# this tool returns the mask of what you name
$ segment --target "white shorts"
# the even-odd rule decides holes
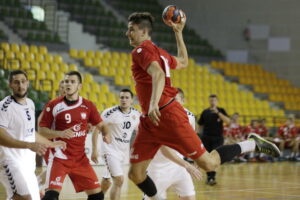
[[[164,168],[156,169],[148,171],[148,174],[154,182],[156,186],[158,196],[163,199],[167,199],[167,190],[168,188],[172,188],[176,193],[179,197],[184,197],[193,196],[195,195],[195,191],[193,182],[191,176],[186,170],[186,169],[182,167],[175,164],[172,168],[168,167]],[[149,200],[148,196],[144,196],[144,200]]]
[[[14,194],[17,194],[22,196],[25,195],[31,195],[31,199],[34,200],[40,200],[40,196],[38,184],[36,176],[34,172],[34,169],[29,169],[29,167],[12,162],[12,163],[5,165],[1,165],[0,168],[0,180],[4,187],[5,187],[7,195],[7,199],[11,199]]]
[[[118,176],[122,176],[124,175],[123,168],[123,159],[118,158],[118,157],[111,154],[104,154],[103,156],[104,162],[105,160],[106,167],[104,171],[103,178],[109,178]]]

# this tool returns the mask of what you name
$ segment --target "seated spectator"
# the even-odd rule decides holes
[[[298,155],[299,157],[299,145],[300,143],[299,130],[295,125],[295,120],[293,116],[290,116],[285,123],[278,129],[277,136],[274,140],[275,143],[279,144],[279,147],[282,153],[283,153],[284,150],[286,146],[292,149],[292,152],[286,157],[288,158],[295,161],[299,160]]]
[[[229,124],[225,126],[224,125],[224,129],[223,133],[225,138],[225,143],[228,144],[233,144],[239,142],[243,140],[243,128],[239,123],[239,115],[238,113],[234,113],[231,118],[231,120]]]
[[[259,129],[259,125],[258,120],[251,120],[251,121],[250,125],[246,126],[244,129],[244,133],[245,137],[249,137],[247,136],[251,133],[255,133],[258,134],[259,130],[257,129]],[[257,161],[255,152],[251,152],[249,155],[248,160],[250,162],[255,162]]]
[[[234,113],[231,118],[231,120],[229,124],[225,126],[223,132],[225,140],[225,144],[233,144],[241,141],[244,140],[243,129],[243,128],[239,123],[239,115],[238,113]],[[244,162],[248,161],[244,158],[244,155],[241,155],[234,160],[237,162]]]
[[[269,140],[272,140],[272,137],[271,139],[269,131],[266,125],[266,119],[263,119],[259,120],[259,123],[257,131],[259,131],[256,133],[263,137]],[[263,153],[260,153],[258,159],[263,162],[267,161],[268,156]]]

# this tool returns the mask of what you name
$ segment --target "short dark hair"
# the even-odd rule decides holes
[[[121,90],[120,93],[122,92],[126,92],[130,93],[130,94],[133,99],[134,95],[133,92],[129,89],[125,88]]]
[[[184,92],[181,88],[177,88],[179,94],[180,93],[181,94],[184,99]]]
[[[70,76],[74,75],[78,77],[79,83],[82,83],[82,78],[81,74],[77,71],[71,71],[67,73],[64,75],[69,75]]]
[[[208,98],[218,98],[216,94],[212,94],[208,96],[210,97]]]
[[[128,22],[131,22],[138,25],[139,28],[142,29],[147,28],[149,31],[149,35],[151,35],[153,27],[154,19],[154,17],[148,12],[133,12],[128,18]]]
[[[11,84],[13,77],[14,76],[19,74],[23,74],[26,78],[28,81],[27,73],[25,71],[21,70],[13,70],[15,71],[11,71],[9,75],[9,81]]]

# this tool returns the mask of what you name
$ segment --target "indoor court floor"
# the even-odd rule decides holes
[[[300,200],[300,162],[278,162],[276,163],[253,163],[231,164],[227,164],[221,167],[218,171],[217,178],[218,184],[212,187],[205,185],[205,178],[201,181],[195,182],[196,194],[196,199],[199,200],[280,200]],[[142,200],[142,193],[126,178],[122,192],[121,200]],[[60,196],[60,200],[87,200],[86,195],[83,193],[75,194],[72,184],[69,179],[66,179],[62,193]],[[173,200],[178,199],[173,191],[168,191],[168,200]],[[5,192],[2,186],[0,186],[0,200],[5,200]],[[100,177],[104,167],[95,167],[98,175]],[[128,170],[128,166],[124,166],[126,172]],[[109,199],[109,195],[106,195],[105,199]]]

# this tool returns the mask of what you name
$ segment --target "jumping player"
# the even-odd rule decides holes
[[[35,132],[35,107],[33,101],[26,97],[29,85],[26,72],[19,70],[11,72],[9,76],[9,86],[12,91],[12,95],[4,98],[0,103],[0,146],[0,172],[0,180],[6,189],[8,199],[40,200],[39,190],[37,180],[35,173],[36,164],[35,159],[36,153],[42,156],[45,152],[47,147],[61,147],[65,148],[65,142],[56,142],[54,143],[49,141]]]
[[[179,196],[180,200],[195,200],[195,191],[191,175],[198,179],[202,178],[201,177],[201,173],[194,166],[183,160],[183,156],[176,151],[165,146],[162,146],[156,154],[150,164],[147,170],[147,173],[155,183],[157,187],[157,192],[158,196],[162,199],[167,199],[167,189],[171,188],[175,190],[176,194]],[[177,88],[179,93],[176,95],[176,99],[182,106],[184,102],[184,93],[181,88]],[[195,130],[195,117],[190,111],[185,108],[186,113],[189,119],[191,125]],[[143,200],[149,199],[146,195]],[[175,178],[169,178],[173,176]]]
[[[109,142],[109,137],[108,130],[102,120],[94,104],[90,101],[79,96],[79,91],[82,86],[82,81],[81,74],[76,71],[71,71],[65,75],[65,79],[64,79],[66,95],[55,99],[49,102],[44,108],[42,118],[39,124],[39,129],[41,133],[49,138],[55,138],[55,140],[61,140],[67,142],[67,149],[64,151],[56,148],[52,161],[50,159],[47,167],[46,186],[46,193],[42,200],[57,200],[63,184],[66,175],[69,176],[75,188],[76,192],[80,192],[84,191],[88,196],[88,200],[100,200],[104,199],[104,195],[101,191],[98,179],[84,151],[86,137],[89,123],[101,130],[106,142]]]
[[[133,101],[133,94],[131,90],[127,89],[122,89],[119,96],[120,104],[107,109],[102,112],[101,116],[103,120],[108,126],[111,131],[112,135],[112,143],[108,144],[104,143],[101,147],[101,152],[104,159],[106,163],[106,169],[101,183],[102,189],[104,193],[109,189],[110,185],[110,178],[112,177],[113,181],[113,185],[110,192],[110,199],[115,200],[120,199],[120,194],[122,185],[124,181],[124,173],[122,168],[125,160],[124,160],[129,154],[130,140],[133,132],[138,127],[140,114],[137,110],[132,107]],[[98,131],[96,130],[93,134],[93,143],[92,161],[98,164],[98,150],[97,152]]]
[[[209,153],[205,149],[202,143],[189,123],[188,118],[184,109],[174,98],[177,93],[177,89],[171,86],[170,73],[170,69],[179,69],[188,67],[188,57],[182,33],[186,19],[181,11],[182,18],[181,23],[175,24],[169,21],[170,25],[173,29],[177,43],[178,53],[176,57],[171,55],[151,42],[151,34],[154,20],[150,13],[134,13],[129,16],[128,21],[128,29],[126,33],[131,46],[135,47],[132,53],[132,72],[136,84],[135,87],[143,115],[140,119],[140,124],[138,128],[138,133],[133,145],[133,149],[131,155],[131,164],[129,172],[129,177],[145,194],[153,199],[160,199],[157,194],[157,190],[155,185],[151,178],[146,174],[146,170],[151,160],[162,145],[168,146],[176,150],[185,156],[192,158],[198,165],[206,171],[213,171],[223,163],[229,161],[241,153],[257,150],[266,152],[272,155],[278,156],[280,152],[277,147],[273,144],[256,135],[250,135],[253,139],[236,144],[218,147],[217,149]]]

